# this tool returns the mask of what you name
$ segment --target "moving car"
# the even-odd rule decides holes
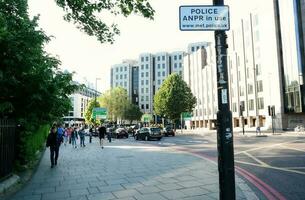
[[[172,135],[170,136],[175,136],[175,132],[173,128],[169,126],[168,126],[164,128],[162,132],[164,135],[164,136],[168,137],[166,136]]]
[[[140,140],[138,139],[145,140],[150,140],[152,139],[161,140],[162,136],[161,130],[160,128],[152,127],[145,127],[141,128],[137,133],[136,131],[135,138],[136,140]]]

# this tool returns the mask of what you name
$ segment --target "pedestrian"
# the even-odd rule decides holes
[[[109,142],[110,143],[111,143],[112,129],[113,128],[108,128],[108,132],[106,128],[107,138]]]
[[[260,126],[257,126],[256,130],[256,134],[260,133],[258,134],[261,135],[261,133]]]
[[[106,130],[105,126],[100,126],[98,129],[99,138],[100,142],[100,145],[102,149],[104,148],[103,144],[106,132]]]
[[[82,126],[78,134],[79,134],[80,138],[80,147],[85,147],[86,146],[85,143],[85,129],[84,131],[85,127],[83,126]]]
[[[77,148],[76,139],[78,139],[77,129],[78,128],[74,127],[71,133],[71,140],[72,146],[73,148]]]
[[[68,137],[69,133],[68,134],[69,131],[67,126],[64,131],[64,145],[65,147],[68,141]]]
[[[89,130],[89,143],[92,143],[93,127],[91,126]]]
[[[59,154],[59,149],[60,145],[63,141],[62,136],[61,138],[58,134],[58,129],[57,127],[53,125],[47,138],[47,142],[46,146],[49,147],[50,147],[50,154],[51,168],[53,168],[55,164],[56,166]]]

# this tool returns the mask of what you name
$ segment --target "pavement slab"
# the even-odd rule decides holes
[[[218,173],[216,165],[204,159],[182,152],[178,152],[169,148],[154,146],[140,142],[136,142],[132,139],[115,140],[111,143],[106,143],[104,149],[100,149],[97,138],[94,138],[92,143],[83,148],[73,148],[69,145],[65,146],[61,146],[58,164],[55,168],[50,168],[49,153],[49,149],[46,150],[36,172],[30,181],[18,192],[14,195],[8,198],[8,200],[59,200],[63,199],[72,200],[158,200],[182,199],[186,200],[207,199],[218,199]],[[237,200],[247,199],[245,193],[251,193],[248,198],[253,199],[253,195],[242,179],[237,179]]]

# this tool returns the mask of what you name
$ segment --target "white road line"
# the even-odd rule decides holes
[[[267,166],[265,167],[269,166],[271,166],[266,163],[258,159],[249,153],[248,152],[244,152],[244,154],[248,156],[254,160],[259,163],[263,166]]]

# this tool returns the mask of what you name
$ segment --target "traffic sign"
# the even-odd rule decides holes
[[[107,119],[107,109],[105,108],[95,107],[97,108],[93,108],[93,110],[92,114],[94,119]]]
[[[207,31],[224,30],[228,30],[230,29],[229,18],[229,7],[227,6],[216,6],[194,5],[186,5],[184,6],[180,6],[179,11],[179,22],[180,30],[183,31]]]
[[[187,121],[191,120],[192,116],[192,113],[188,112],[183,112],[182,114],[182,118],[186,121]]]
[[[143,114],[141,120],[141,121],[146,122],[150,122],[153,118],[154,117],[150,114]]]

